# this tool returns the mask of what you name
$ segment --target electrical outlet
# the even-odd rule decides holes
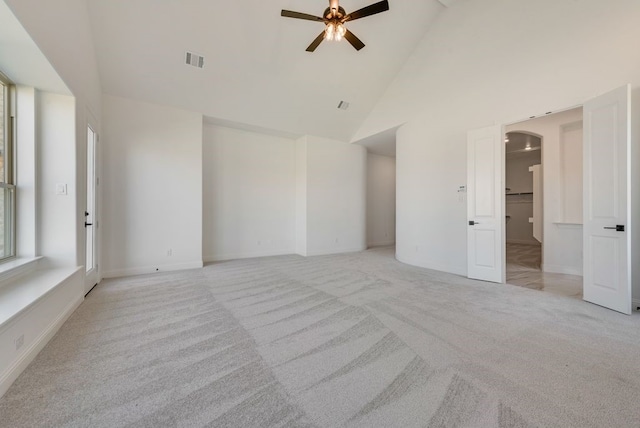
[[[16,339],[15,340],[15,347],[16,351],[20,349],[24,344],[24,334],[22,334]]]
[[[167,256],[172,256],[172,250],[171,248],[167,250]]]

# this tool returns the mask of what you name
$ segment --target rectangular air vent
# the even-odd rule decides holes
[[[204,66],[204,57],[200,55],[190,52],[186,51],[186,64],[196,67],[201,68],[205,67]]]
[[[339,105],[338,106],[339,109],[346,110],[349,108],[349,103],[345,101],[340,101]]]

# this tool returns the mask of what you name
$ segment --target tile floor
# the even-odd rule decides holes
[[[551,293],[574,297],[578,298],[582,298],[582,277],[573,275],[547,273],[540,271],[541,259],[541,245],[517,244],[509,243],[507,246],[507,283],[528,288],[546,291]]]

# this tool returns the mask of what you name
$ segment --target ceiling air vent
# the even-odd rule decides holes
[[[349,103],[345,101],[340,101],[339,105],[338,106],[339,109],[346,110],[349,108]]]
[[[199,68],[203,68],[204,66],[204,57],[200,55],[190,52],[186,51],[186,64]]]

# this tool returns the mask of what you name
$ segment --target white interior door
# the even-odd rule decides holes
[[[88,128],[86,154],[87,152],[86,165],[86,204],[84,221],[85,229],[85,267],[86,271],[85,288],[85,293],[87,293],[98,283],[98,262],[97,251],[98,247],[96,230],[98,225],[97,212],[97,170],[96,165],[97,135],[90,126]]]
[[[468,259],[468,277],[487,281],[503,283],[505,275],[503,238],[504,234],[504,167],[504,145],[501,126],[493,126],[468,132],[467,197],[467,208],[468,232],[467,237]]]
[[[584,106],[584,248],[584,300],[627,314],[631,314],[631,237],[629,232],[630,186],[630,102],[631,98],[630,85],[623,87],[589,101]]]

